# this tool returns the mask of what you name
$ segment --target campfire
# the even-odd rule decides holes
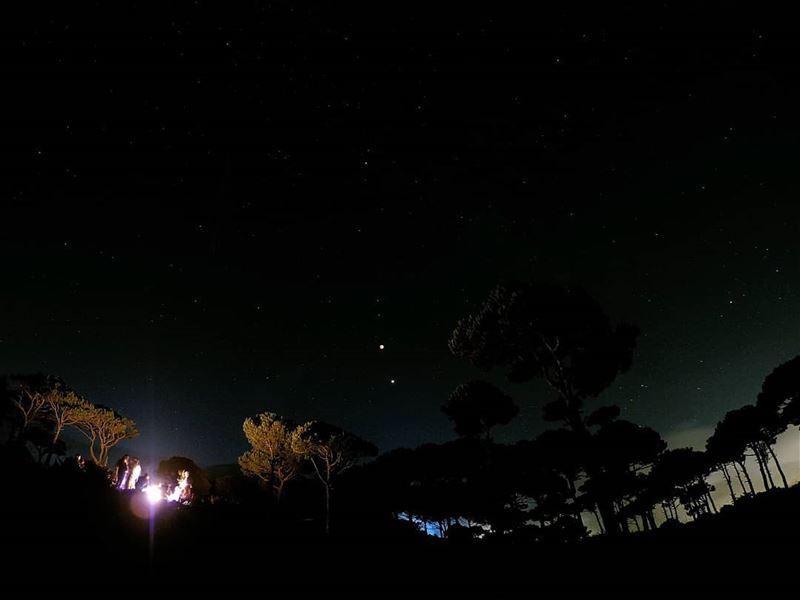
[[[172,489],[165,489],[161,484],[153,483],[141,489],[150,504],[157,504],[163,502],[168,502],[189,503],[191,499],[191,485],[189,482],[189,472],[185,470],[178,471],[178,477],[176,483]]]

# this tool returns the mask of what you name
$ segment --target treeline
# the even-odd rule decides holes
[[[88,455],[94,463],[103,467],[107,465],[110,451],[122,441],[138,436],[139,432],[134,422],[110,408],[92,403],[75,393],[58,377],[37,374],[33,375],[14,375],[3,377],[1,392],[2,425],[5,430],[7,443],[30,446],[34,450],[38,462],[49,464],[55,457],[64,456],[67,448],[61,436],[66,428],[71,428],[79,432],[86,438]]]
[[[510,382],[545,381],[552,396],[543,406],[543,419],[559,425],[532,440],[504,446],[491,441],[494,428],[508,423],[520,412],[513,399],[488,381],[476,380],[458,386],[442,408],[460,439],[453,442],[390,451],[352,473],[349,481],[371,505],[426,526],[433,523],[442,534],[463,536],[518,535],[540,539],[577,539],[589,534],[583,517],[594,514],[597,529],[609,535],[656,528],[658,510],[666,522],[679,522],[681,506],[690,519],[718,511],[708,476],[720,471],[733,501],[756,494],[747,460],[753,458],[765,489],[789,485],[773,447],[779,434],[800,421],[800,357],[780,366],[766,378],[756,403],[727,413],[705,445],[705,452],[688,448],[670,449],[656,430],[621,419],[618,406],[602,406],[588,412],[584,406],[602,393],[632,362],[638,331],[627,323],[614,324],[598,304],[581,289],[535,283],[496,287],[476,311],[459,322],[448,343],[452,353],[483,370],[504,369]],[[245,422],[244,430],[254,449],[239,459],[243,469],[269,481],[279,498],[286,483],[298,474],[304,453],[300,451],[304,428],[285,423],[273,413]],[[326,477],[326,494],[330,494],[331,478]]]
[[[312,421],[299,426],[272,413],[263,413],[253,418],[246,419],[242,428],[252,448],[239,457],[239,464],[243,473],[256,477],[264,483],[280,504],[286,485],[300,475],[304,468],[311,471],[322,486],[325,500],[324,527],[327,534],[330,530],[331,494],[335,480],[342,474],[358,464],[361,460],[378,454],[377,447],[353,434],[333,425],[317,421]]]
[[[518,537],[537,540],[578,540],[588,535],[591,518],[599,531],[611,537],[681,521],[682,512],[693,520],[719,511],[709,478],[719,472],[733,503],[756,494],[755,478],[767,490],[790,485],[774,449],[777,437],[790,427],[800,425],[800,356],[780,366],[767,376],[754,404],[728,412],[718,424],[703,451],[687,448],[669,449],[657,431],[621,418],[618,406],[587,407],[632,363],[638,332],[631,324],[613,323],[599,305],[580,288],[530,283],[496,287],[474,312],[458,322],[448,343],[452,353],[484,371],[503,368],[509,383],[543,380],[550,394],[542,406],[542,417],[556,426],[531,440],[505,445],[493,442],[493,431],[517,417],[520,408],[511,397],[488,381],[477,379],[458,385],[442,408],[459,438],[455,441],[387,452],[368,462],[378,451],[372,444],[336,426],[316,421],[298,424],[267,411],[245,420],[242,429],[250,447],[238,460],[242,474],[258,482],[276,515],[290,515],[284,496],[287,488],[306,488],[289,502],[307,502],[310,482],[317,481],[315,496],[324,507],[324,531],[331,529],[331,515],[404,519],[452,538]],[[5,379],[4,417],[11,441],[32,445],[43,463],[63,451],[60,436],[65,427],[74,427],[86,437],[92,461],[105,467],[109,451],[121,440],[138,435],[134,423],[107,408],[90,404],[54,378],[15,376]],[[239,501],[236,480],[221,477],[207,486],[214,501]]]

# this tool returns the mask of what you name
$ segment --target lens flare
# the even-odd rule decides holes
[[[156,504],[160,502],[163,498],[163,496],[161,488],[157,486],[149,486],[143,490],[146,496],[148,501],[152,504]]]

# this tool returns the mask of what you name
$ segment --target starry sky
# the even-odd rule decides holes
[[[49,10],[20,7],[0,20],[2,92],[0,152],[3,285],[0,289],[0,372],[56,372],[81,394],[135,418],[143,433],[128,449],[147,456],[187,455],[204,464],[232,462],[245,447],[240,422],[253,413],[270,410],[298,420],[317,418],[343,425],[386,449],[450,439],[454,434],[439,408],[455,385],[481,374],[449,355],[446,342],[457,320],[474,308],[497,282],[531,277],[586,286],[614,318],[634,322],[643,330],[631,371],[618,379],[598,402],[623,406],[623,416],[675,437],[712,427],[725,411],[753,401],[765,374],[800,351],[798,147],[800,91],[797,32],[787,31],[777,15],[734,14],[721,3],[697,3],[692,9],[624,3],[599,8],[568,1],[539,11],[535,18],[494,7],[418,10],[413,3],[301,3],[255,1],[246,3],[170,2],[153,8],[100,2]],[[521,414],[497,435],[503,442],[532,436],[546,427],[538,415],[549,394],[540,384],[510,385],[490,374],[522,406]]]

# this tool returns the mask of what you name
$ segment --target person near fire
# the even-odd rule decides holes
[[[129,455],[125,454],[119,460],[116,464],[113,475],[113,483],[116,488],[121,489],[126,489],[129,470]]]

